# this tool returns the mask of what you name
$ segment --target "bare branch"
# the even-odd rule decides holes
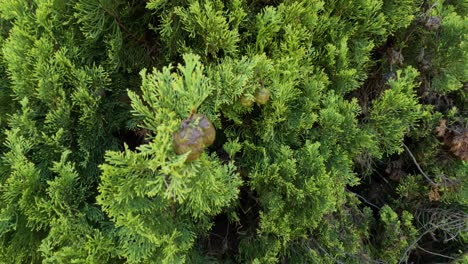
[[[347,189],[347,191],[351,192],[352,193],[358,197],[364,202],[369,205],[379,210],[381,210],[379,209],[381,208],[376,205],[368,201],[367,199],[360,195]]]
[[[405,149],[409,154],[413,160],[418,169],[425,178],[433,185],[437,185],[433,180],[429,178],[425,172],[423,171],[418,163],[412,153],[409,149],[404,143],[403,146]]]
[[[454,260],[457,259],[446,255],[441,254],[427,250],[419,246],[417,246],[417,248],[427,253],[438,256]]]

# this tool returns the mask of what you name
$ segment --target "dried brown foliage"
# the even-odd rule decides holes
[[[437,135],[438,137],[442,137],[445,145],[449,147],[450,151],[461,159],[467,161],[468,161],[468,129],[464,128],[455,128],[447,127],[446,120],[441,120],[439,125],[436,129]]]

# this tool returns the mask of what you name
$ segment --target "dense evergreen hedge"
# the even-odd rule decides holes
[[[468,148],[467,86],[468,82],[467,6],[465,1],[371,0],[231,0],[0,0],[0,263],[404,263],[467,262]],[[210,121],[217,131],[214,143],[208,134]]]

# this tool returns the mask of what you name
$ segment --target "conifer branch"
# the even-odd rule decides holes
[[[313,242],[323,253],[336,263],[340,264],[344,264],[344,263],[335,258],[326,251],[313,237],[310,237],[309,240]]]
[[[109,10],[103,6],[101,4],[101,8],[110,16],[114,19],[119,27],[128,35],[135,40],[138,44],[142,44],[146,46],[147,48],[149,47],[149,43],[145,40],[145,36],[144,34],[140,37],[137,36],[133,33],[125,26],[121,20],[119,15]]]
[[[0,263],[205,263],[215,258],[274,263],[336,262],[399,263],[419,252],[431,261],[442,258],[453,260],[464,245],[460,239],[466,230],[464,188],[465,164],[454,157],[438,162],[440,142],[434,141],[431,123],[443,116],[454,131],[464,131],[459,98],[452,97],[466,89],[466,10],[454,1],[432,3],[410,0],[320,1],[118,0],[0,0],[0,143],[0,220]],[[389,168],[396,172],[409,163],[423,178],[384,177],[381,173],[393,158],[406,162]],[[374,187],[360,178],[363,173],[382,183],[368,195],[348,191]],[[406,139],[422,143],[412,151],[403,143]],[[134,128],[150,132],[151,143]],[[433,247],[450,241],[450,248]],[[192,107],[198,111],[185,121]],[[368,198],[374,194],[386,204]],[[189,150],[198,155],[183,157]],[[427,187],[433,187],[427,202]],[[453,143],[465,145],[458,137]],[[423,244],[426,239],[438,242]]]
[[[166,187],[166,188],[171,194],[170,207],[171,205],[172,214],[175,219],[176,216],[176,211],[175,202],[176,198],[171,188],[169,182],[168,184],[167,179],[169,179],[169,176],[168,176],[164,178],[164,183]]]

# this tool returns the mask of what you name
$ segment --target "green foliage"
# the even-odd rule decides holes
[[[125,257],[131,264],[150,261],[169,263],[184,261],[187,254],[193,246],[197,232],[206,232],[210,227],[210,217],[219,214],[223,208],[229,206],[238,194],[238,188],[241,182],[232,163],[222,165],[215,155],[210,156],[203,154],[200,159],[189,163],[184,162],[188,154],[177,156],[173,150],[172,135],[183,117],[189,114],[192,107],[199,107],[210,92],[210,88],[206,83],[198,57],[193,55],[185,55],[185,65],[179,65],[177,73],[170,73],[170,68],[164,68],[162,72],[156,71],[148,75],[142,70],[142,100],[134,93],[130,93],[135,115],[141,117],[145,128],[155,132],[150,143],[138,148],[138,154],[127,149],[123,152],[106,152],[106,162],[101,166],[102,172],[99,188],[100,194],[97,198],[99,204],[115,224],[120,257]]]
[[[380,215],[382,222],[383,234],[385,235],[381,238],[380,245],[381,252],[377,254],[387,263],[398,263],[405,259],[406,250],[413,240],[417,232],[412,223],[413,216],[408,211],[403,211],[400,220],[396,213],[388,206],[384,206],[381,210]]]
[[[440,40],[435,48],[439,55],[433,59],[434,68],[439,70],[432,82],[432,89],[437,92],[441,93],[454,91],[459,89],[464,85],[462,84],[468,80],[468,69],[465,68],[468,63],[467,57],[468,49],[467,39],[468,41],[468,22],[467,18],[460,15],[450,9],[449,9],[442,13],[442,19]],[[461,35],[460,32],[466,32]]]
[[[383,9],[387,19],[389,21],[388,26],[389,24],[389,30],[392,34],[399,29],[408,27],[413,21],[417,10],[418,1],[410,0],[393,0],[391,1],[384,1]]]
[[[97,182],[99,178],[98,164],[102,163],[105,150],[118,148],[112,133],[123,126],[128,114],[110,93],[123,88],[122,83],[113,83],[110,74],[116,74],[104,66],[97,65],[98,60],[91,63],[103,51],[83,53],[92,44],[83,39],[83,35],[73,22],[72,2],[64,1],[1,1],[1,18],[10,20],[11,26],[8,37],[2,44],[2,61],[9,78],[8,88],[2,89],[2,100],[9,100],[10,107],[1,106],[2,123],[6,137],[2,153],[1,244],[1,262],[66,262],[90,259],[109,259],[111,250],[95,251],[103,246],[95,241],[111,242],[109,230],[104,229],[105,218],[102,211],[94,204]]]
[[[161,35],[161,38],[165,45],[161,50],[167,53],[165,58],[169,59],[175,55],[190,52],[202,54],[211,58],[223,57],[222,55],[233,55],[237,54],[237,48],[240,38],[238,30],[239,25],[246,16],[246,14],[243,10],[241,0],[230,1],[230,4],[224,4],[222,1],[212,0],[206,1],[170,1],[170,3],[161,1],[148,1],[147,8],[157,10],[160,14],[161,21],[159,25],[152,28]]]
[[[418,103],[413,90],[415,85],[414,81],[417,75],[417,71],[413,68],[408,68],[403,72],[398,70],[396,80],[390,80],[389,83],[390,88],[383,93],[381,97],[374,101],[370,113],[369,124],[370,128],[374,130],[374,134],[378,137],[381,144],[381,152],[375,155],[379,157],[384,153],[388,155],[395,153],[400,153],[402,150],[401,143],[405,134],[410,130],[415,128],[416,122],[421,115],[421,107]]]
[[[328,1],[287,0],[283,1],[157,0],[141,1],[79,0],[0,0],[0,263],[362,263],[439,262],[452,258],[464,259],[461,252],[466,246],[467,164],[454,149],[466,131],[467,36],[466,8],[455,1],[378,0]],[[192,160],[188,153],[176,154],[173,136],[188,118],[204,115],[216,128],[216,140]],[[255,97],[261,90],[270,92],[269,100],[262,101]],[[423,245],[436,245],[425,252]],[[437,248],[441,240],[448,246]]]

